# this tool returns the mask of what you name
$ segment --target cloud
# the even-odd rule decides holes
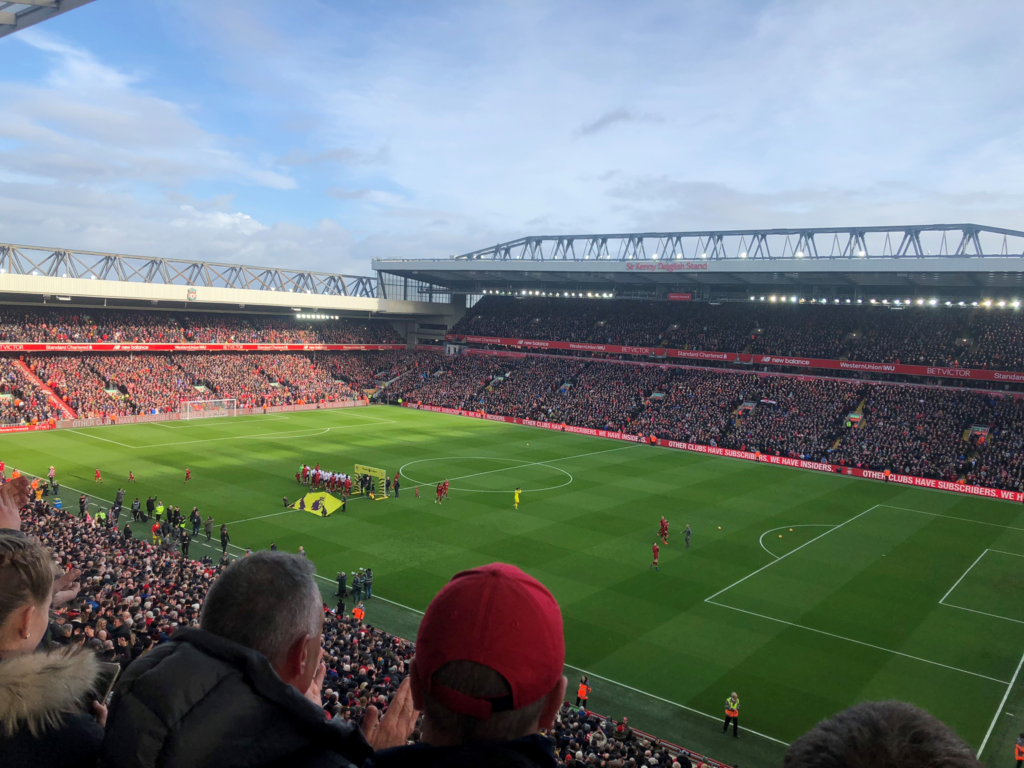
[[[279,24],[265,43],[275,54],[260,61],[240,42],[224,51],[230,66],[288,101],[318,143],[368,154],[386,142],[391,158],[379,168],[345,168],[344,177],[323,186],[330,198],[343,202],[357,239],[356,252],[437,256],[534,233],[632,231],[655,226],[666,229],[864,222],[935,221],[938,213],[960,220],[967,205],[976,218],[1012,226],[1024,219],[1007,201],[1024,188],[1024,107],[1000,96],[1015,87],[1011,73],[1024,67],[1024,56],[1008,31],[1024,14],[985,0],[970,10],[942,1],[942,14],[927,17],[877,0],[854,6],[793,3],[686,5],[646,1],[629,6],[568,2],[462,5],[458,13],[403,6],[403,13],[356,13],[335,4],[318,4],[315,23]],[[267,6],[228,2],[218,24]],[[809,50],[806,39],[852,40],[858,42]],[[402,189],[401,199],[381,200],[372,191]],[[932,46],[906,46],[906,39],[929,39]],[[991,191],[1011,195],[1000,202],[984,196]],[[337,29],[359,30],[359,36],[338,37]]]
[[[792,2],[678,4],[667,0],[560,2],[346,4],[309,0],[281,15],[274,0],[169,1],[143,6],[116,34],[61,40],[35,30],[11,38],[27,55],[0,75],[0,231],[7,240],[263,263],[300,263],[311,268],[367,272],[373,255],[446,256],[529,234],[958,221],[1024,227],[1024,102],[1013,99],[1024,51],[1013,34],[1024,22],[1024,6],[987,0],[966,4],[937,0],[930,14],[911,5],[872,0],[851,4]]]
[[[41,31],[32,29],[21,32],[18,39],[38,50],[59,56],[63,65],[48,72],[47,81],[56,88],[72,87],[79,88],[84,86],[92,90],[101,90],[105,89],[122,90],[137,83],[139,79],[137,75],[120,72],[99,62],[86,50],[65,44]]]
[[[589,136],[603,131],[615,125],[623,123],[661,123],[665,120],[658,115],[648,114],[639,114],[624,108],[620,108],[606,112],[595,120],[581,125],[576,131],[576,136]]]
[[[391,192],[364,188],[351,190],[333,187],[327,190],[328,195],[339,200],[354,201],[360,200],[387,206],[397,206],[405,203],[405,199],[402,195]]]
[[[880,184],[844,187],[824,185],[766,192],[749,192],[730,185],[711,182],[678,182],[664,176],[642,176],[622,181],[607,188],[607,195],[616,201],[621,213],[635,222],[637,231],[681,231],[705,229],[748,229],[753,228],[900,225],[946,222],[991,223],[990,218],[1020,228],[1024,223],[1024,193],[974,192],[951,193],[939,192],[909,183]]]
[[[279,160],[280,164],[286,166],[301,166],[318,165],[328,163],[336,163],[344,165],[375,165],[387,163],[389,159],[390,153],[387,146],[383,146],[371,153],[361,152],[349,147],[345,147],[314,153],[301,149],[293,149]]]
[[[192,227],[236,233],[243,235],[250,235],[267,230],[268,228],[245,213],[237,212],[232,214],[218,211],[202,212],[189,205],[182,205],[181,210],[183,217],[171,220],[170,225],[181,229]]]
[[[366,275],[368,262],[364,255],[353,256],[353,238],[347,229],[327,217],[305,227],[285,222],[265,223],[242,211],[205,211],[190,205],[168,206],[159,201],[141,201],[128,193],[0,184],[1,238],[11,242],[97,251],[261,265],[293,266]]]
[[[41,85],[0,80],[0,111],[6,116],[0,123],[0,138],[12,142],[14,148],[0,152],[0,172],[56,183],[103,185],[133,183],[151,186],[180,186],[194,180],[228,180],[279,190],[294,189],[297,182],[276,166],[250,159],[230,146],[232,141],[202,129],[181,105],[142,90],[140,76],[118,70],[97,60],[89,51],[59,41],[36,29],[12,38],[48,55],[51,65]]]

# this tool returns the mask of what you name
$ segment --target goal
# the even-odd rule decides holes
[[[181,402],[180,419],[187,420],[202,418],[212,418],[238,415],[237,399],[216,399],[214,400],[204,400]]]

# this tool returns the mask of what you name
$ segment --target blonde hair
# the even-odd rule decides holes
[[[37,605],[47,603],[52,593],[56,566],[51,556],[38,540],[16,531],[2,530],[0,534],[0,627],[4,624],[15,610],[28,604]]]

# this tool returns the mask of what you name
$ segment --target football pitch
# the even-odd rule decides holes
[[[1007,763],[1024,718],[1024,507],[1002,502],[486,421],[397,408],[370,407],[0,436],[0,456],[9,466],[40,475],[56,464],[65,508],[75,509],[79,490],[109,501],[119,486],[127,488],[126,502],[154,494],[187,513],[193,505],[229,526],[233,548],[304,548],[317,565],[329,603],[334,574],[370,565],[376,577],[366,620],[412,640],[420,614],[437,590],[458,570],[498,560],[520,565],[552,589],[564,613],[570,693],[584,670],[592,679],[590,708],[725,762],[747,765],[779,764],[786,745],[826,716],[859,701],[897,698],[922,706],[956,729],[990,765]],[[329,517],[283,508],[304,493],[293,476],[302,462],[351,473],[355,463],[402,472],[401,498],[378,501],[356,499]],[[724,700],[734,690],[741,697],[741,739],[721,735]],[[648,567],[661,515],[669,519],[672,533],[657,572]],[[451,480],[451,500],[434,504],[434,483]],[[193,545],[192,554],[220,556],[217,540],[209,550]],[[524,489],[518,511],[513,508],[513,488]],[[692,527],[691,548],[686,550],[681,530]],[[96,467],[103,471],[104,485],[92,482]]]

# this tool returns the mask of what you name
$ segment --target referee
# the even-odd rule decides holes
[[[734,738],[738,738],[738,721],[740,705],[739,699],[737,693],[733,692],[727,700],[725,704],[725,719],[722,733],[726,733],[731,722],[733,726]]]

